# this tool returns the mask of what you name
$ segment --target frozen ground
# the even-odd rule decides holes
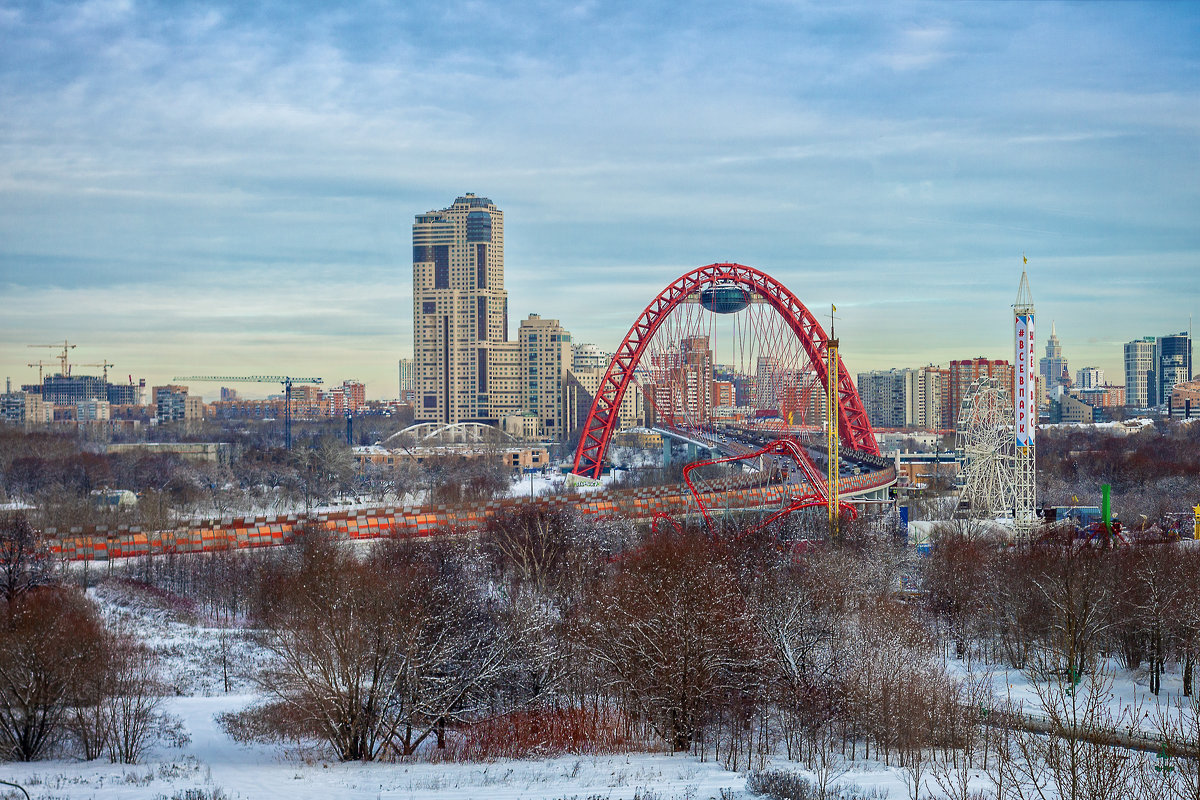
[[[1114,661],[1107,661],[1104,668],[1109,680],[1107,708],[1114,719],[1124,718],[1123,723],[1130,724],[1137,719],[1136,727],[1148,734],[1155,734],[1160,713],[1177,718],[1180,713],[1190,714],[1188,700],[1183,694],[1182,676],[1177,664],[1171,665],[1163,675],[1160,693],[1156,696],[1150,692],[1148,674],[1143,670],[1133,672],[1121,669]],[[1030,715],[1039,716],[1043,711],[1042,700],[1034,683],[1025,671],[975,664],[972,670],[974,674],[985,677],[990,683],[994,697],[1000,702],[1008,700]],[[961,663],[951,661],[951,671],[960,674],[965,672]]]
[[[304,758],[299,754],[268,746],[244,746],[232,741],[217,725],[213,716],[223,711],[240,709],[257,699],[250,695],[173,698],[167,709],[182,718],[193,739],[181,750],[157,750],[145,764],[133,766],[58,761],[0,765],[0,778],[24,784],[33,798],[84,798],[138,800],[209,797],[217,789],[227,798],[287,798],[291,800],[418,798],[484,798],[488,800],[580,798],[714,798],[743,796],[744,776],[688,756],[640,755],[593,758],[571,757],[523,761],[504,760],[479,764],[444,764],[421,762],[406,764],[342,764]]]
[[[250,674],[264,659],[250,638],[196,617],[187,606],[111,581],[90,592],[112,624],[145,640],[158,654],[169,690],[176,693],[165,701],[163,709],[181,720],[190,740],[180,747],[156,746],[142,764],[129,765],[63,760],[0,764],[0,779],[24,785],[34,800],[174,800],[209,800],[213,798],[286,798],[292,800],[426,798],[506,800],[520,798],[556,800],[560,798],[636,798],[660,800],[742,797],[746,777],[688,755],[642,754],[590,758],[574,756],[527,761],[507,760],[472,764],[419,762],[398,764],[339,763],[323,759],[318,748],[304,753],[292,746],[244,745],[232,740],[215,721],[218,714],[244,709],[258,700]],[[223,653],[230,662],[230,693],[226,694],[222,669]]]
[[[180,720],[190,739],[180,747],[156,746],[140,765],[113,765],[103,761],[54,760],[26,764],[0,763],[0,780],[22,783],[34,799],[197,800],[282,797],[292,800],[335,798],[487,799],[672,800],[755,798],[745,791],[745,776],[689,755],[647,754],[462,763],[340,764],[325,758],[317,747],[304,752],[292,746],[244,745],[232,740],[215,721],[218,714],[244,709],[259,699],[250,675],[264,660],[252,638],[199,618],[184,604],[112,581],[91,592],[110,622],[148,642],[158,654],[171,692],[163,708]],[[1145,728],[1149,729],[1156,705],[1169,703],[1181,692],[1178,672],[1165,675],[1163,693],[1157,698],[1148,694],[1145,676],[1117,671],[1113,683],[1112,709],[1136,703]],[[851,764],[841,781],[886,791],[892,800],[910,797],[905,771],[873,762]],[[1026,674],[1016,671],[994,670],[987,673],[996,693],[1036,710],[1037,696]],[[778,757],[773,766],[803,772],[799,765]],[[935,798],[942,794],[927,775],[924,793]],[[225,690],[222,662],[230,663],[229,694]],[[962,662],[950,661],[952,671],[965,672]]]

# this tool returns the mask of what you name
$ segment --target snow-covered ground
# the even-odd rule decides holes
[[[259,701],[251,675],[265,660],[252,637],[198,617],[186,604],[114,580],[90,591],[109,623],[143,639],[156,651],[171,695],[162,708],[179,720],[187,736],[181,745],[157,744],[140,765],[126,765],[68,760],[0,764],[0,780],[21,783],[35,800],[98,798],[104,800],[198,800],[284,797],[293,800],[336,798],[428,798],[505,800],[509,798],[684,800],[752,798],[745,788],[746,774],[727,771],[718,763],[683,754],[650,753],[593,757],[570,756],[524,760],[499,760],[483,763],[450,763],[419,760],[406,763],[336,763],[316,747],[304,751],[293,745],[243,744],[233,740],[216,721],[221,713],[239,711]],[[1114,713],[1127,706],[1136,707],[1144,729],[1150,732],[1156,708],[1169,706],[1181,692],[1179,672],[1165,675],[1163,692],[1156,698],[1148,692],[1145,676],[1115,669],[1110,704]],[[839,781],[885,792],[893,800],[909,797],[909,773],[877,762],[849,763]],[[971,671],[987,677],[998,700],[1009,698],[1036,712],[1038,695],[1025,672],[978,668]],[[770,766],[805,773],[801,766],[778,756]],[[930,774],[926,776],[924,794],[934,797],[942,795]],[[948,666],[959,675],[967,673],[964,664],[952,660]],[[229,664],[228,693],[222,664]],[[979,773],[975,780],[982,788],[987,779]]]
[[[691,756],[653,753],[596,757],[567,756],[536,760],[500,760],[484,763],[339,763],[322,757],[321,750],[299,751],[295,746],[236,743],[216,721],[221,713],[241,710],[261,700],[249,675],[263,663],[263,654],[247,636],[196,618],[185,606],[115,581],[90,591],[109,623],[146,641],[158,655],[167,687],[176,695],[165,699],[163,710],[180,720],[189,740],[180,747],[157,744],[140,765],[115,765],[104,761],[57,760],[0,764],[0,779],[24,785],[34,800],[84,799],[113,800],[211,800],[215,798],[286,798],[290,800],[432,798],[506,800],[510,798],[612,798],[669,799],[743,797],[745,776]],[[226,694],[222,666],[223,653],[230,663],[230,692]]]

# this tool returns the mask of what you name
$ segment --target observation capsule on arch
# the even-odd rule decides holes
[[[744,287],[734,284],[719,284],[701,289],[699,301],[701,306],[713,313],[724,314],[736,313],[748,307],[751,301],[751,292]]]

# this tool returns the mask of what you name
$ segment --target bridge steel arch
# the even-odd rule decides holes
[[[655,297],[636,320],[613,357],[595,395],[576,454],[573,473],[599,479],[610,438],[618,423],[620,405],[642,356],[664,319],[689,296],[710,285],[734,283],[759,295],[783,317],[802,345],[823,387],[828,391],[827,349],[828,337],[815,317],[794,294],[778,281],[760,270],[736,263],[715,263],[689,271],[672,282]],[[878,456],[879,451],[873,431],[854,384],[839,357],[837,377],[839,428],[843,444]]]

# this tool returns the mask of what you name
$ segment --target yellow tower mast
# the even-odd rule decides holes
[[[837,307],[831,304],[831,318],[830,337],[827,344],[827,361],[826,400],[828,467],[827,492],[829,521],[831,528],[831,535],[837,535],[840,512],[839,505],[839,478],[840,465],[839,442],[839,372],[838,340],[834,335],[834,313]]]

